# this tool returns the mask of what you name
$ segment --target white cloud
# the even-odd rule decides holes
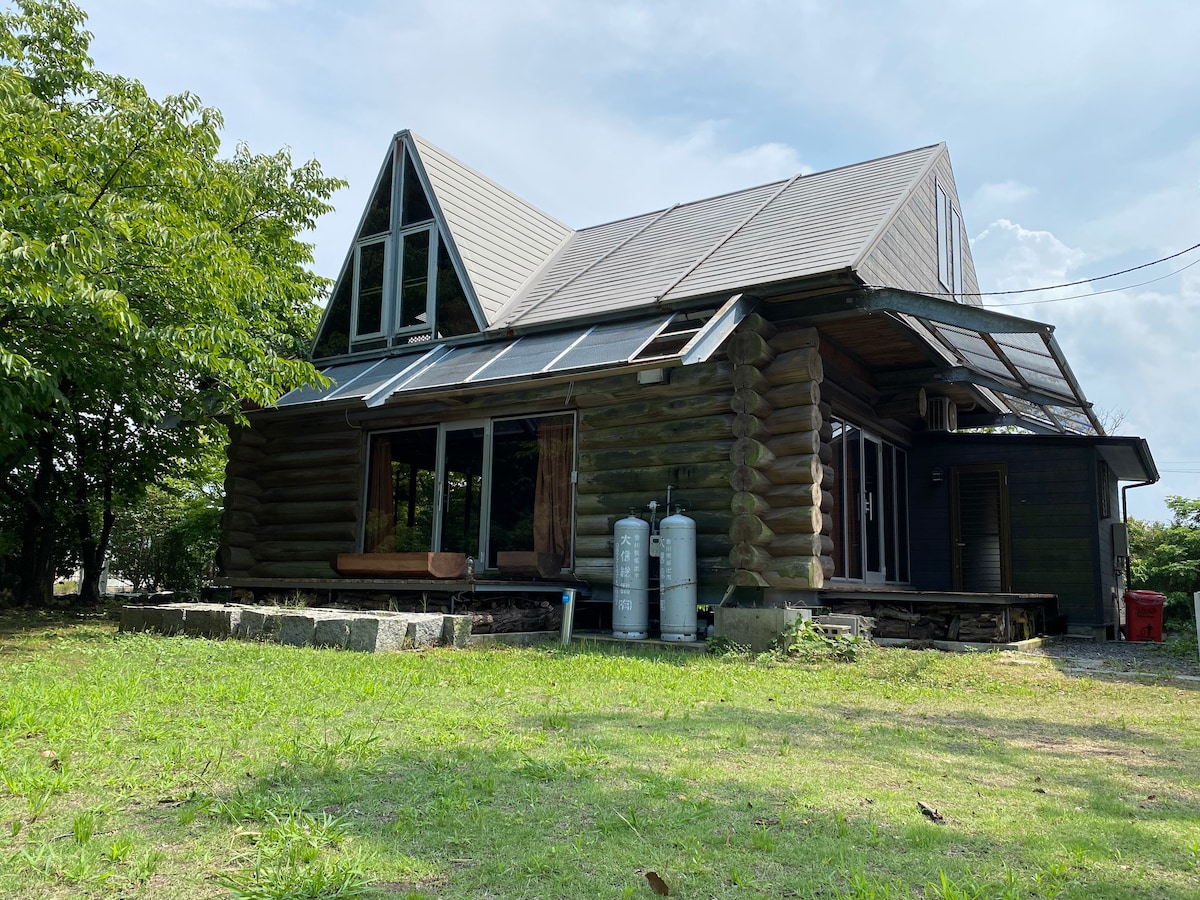
[[[1087,260],[1087,253],[1068,246],[1048,231],[1027,229],[1003,217],[995,221],[970,241],[982,291],[1019,291],[1059,284],[1073,280],[1072,273]],[[1039,293],[1036,299],[1044,299],[1056,295]]]

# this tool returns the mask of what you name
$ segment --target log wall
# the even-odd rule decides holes
[[[356,552],[361,518],[361,478],[364,447],[358,430],[350,428],[343,417],[308,416],[302,422],[295,419],[231,428],[225,484],[226,501],[223,516],[225,540],[221,551],[223,568],[228,577],[269,577],[304,578],[336,577],[333,562],[338,553]]]
[[[734,585],[786,589],[820,589],[833,571],[831,525],[833,471],[831,467],[829,409],[819,398],[823,372],[816,329],[779,329],[758,315],[748,316],[727,346],[733,370],[733,441],[729,455],[732,518],[728,535]]]

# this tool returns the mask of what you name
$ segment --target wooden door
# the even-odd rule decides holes
[[[1002,464],[952,467],[952,533],[954,580],[955,590],[982,593],[997,593],[1011,590],[1009,517],[1006,466]]]

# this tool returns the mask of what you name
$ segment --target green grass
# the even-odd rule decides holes
[[[7,624],[0,619],[0,896],[27,898],[507,898],[654,897],[644,872],[654,871],[677,897],[922,898],[1194,898],[1200,881],[1200,694],[1186,683],[1064,675],[1050,660],[892,650],[867,652],[851,663],[760,660],[584,646],[370,655],[143,635],[115,636],[109,624]],[[939,810],[944,826],[923,816],[918,800]]]

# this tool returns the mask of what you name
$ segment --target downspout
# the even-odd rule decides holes
[[[1131,489],[1149,486],[1157,483],[1157,478],[1149,480],[1125,485],[1121,489],[1122,515],[1122,522],[1126,530],[1126,534],[1129,534],[1129,530],[1127,506],[1127,491]],[[1128,585],[1131,575],[1131,556],[1127,556],[1125,562],[1125,571],[1126,585]]]

